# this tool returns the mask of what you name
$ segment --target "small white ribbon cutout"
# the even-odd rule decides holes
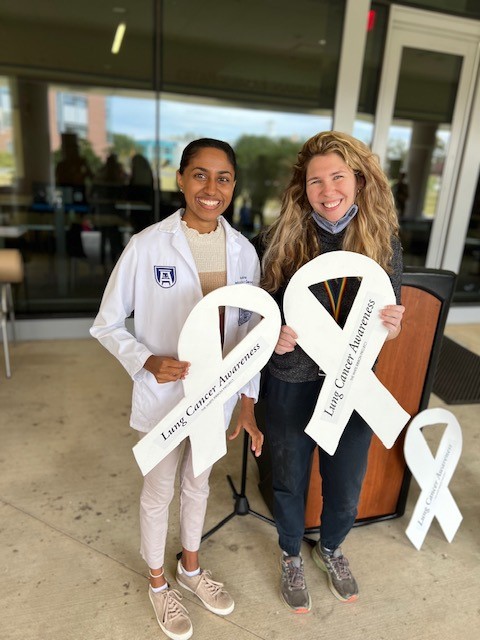
[[[273,352],[279,336],[281,321],[279,309],[272,297],[260,288],[246,284],[237,284],[219,288],[206,295],[191,311],[181,331],[178,347],[178,358],[191,363],[189,373],[183,382],[185,396],[152,430],[133,447],[134,456],[144,476],[152,469],[186,437],[190,437],[192,448],[193,475],[198,476],[226,453],[224,404],[245,385],[264,367]],[[245,309],[259,314],[263,318],[223,359],[219,322],[219,310],[221,306]]]
[[[421,548],[432,521],[436,517],[448,541],[452,542],[462,520],[462,516],[448,486],[460,458],[462,447],[462,433],[461,428],[455,416],[445,409],[436,408],[423,411],[413,419],[407,430],[404,445],[404,454],[409,469],[422,490],[416,504],[409,524],[406,530],[406,535],[417,549]],[[421,429],[436,424],[447,424],[434,457]]]
[[[297,271],[287,287],[284,298],[284,312],[287,324],[298,334],[298,344],[320,367],[326,375],[313,415],[305,430],[328,454],[334,455],[341,436],[354,409],[361,415],[387,448],[391,448],[410,417],[373,373],[372,368],[389,332],[382,322],[379,312],[386,304],[396,304],[395,295],[387,274],[374,260],[360,254],[344,251],[336,251],[324,254],[310,261]],[[309,289],[313,284],[343,277],[358,277],[362,282],[343,329],[337,323]]]

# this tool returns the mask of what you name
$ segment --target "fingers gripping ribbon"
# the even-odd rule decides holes
[[[412,474],[421,488],[421,492],[414,509],[406,534],[416,548],[420,549],[434,517],[436,517],[448,541],[451,542],[461,523],[462,516],[448,486],[460,458],[462,447],[462,434],[460,426],[454,415],[443,409],[437,408],[423,411],[413,419],[407,430],[404,446],[405,459]],[[447,424],[434,458],[421,428],[436,424]]]
[[[226,453],[224,404],[257,374],[267,362],[277,342],[281,324],[280,312],[273,298],[260,288],[245,284],[237,284],[216,289],[203,298],[190,313],[181,331],[178,347],[178,358],[191,363],[189,373],[183,382],[185,397],[132,449],[143,476],[151,470],[187,436],[191,439],[194,475],[199,475]],[[255,312],[263,318],[223,359],[219,322],[219,309],[222,305],[226,307],[226,313],[238,313],[239,308]]]
[[[361,415],[387,448],[391,447],[410,417],[373,373],[372,368],[389,332],[381,322],[380,311],[386,304],[395,304],[395,296],[388,275],[376,262],[360,254],[344,251],[336,251],[321,255],[305,265],[292,277],[284,295],[284,311],[287,324],[293,328],[298,336],[298,344],[320,367],[326,375],[313,415],[305,430],[328,454],[333,455],[347,423],[354,409]],[[344,277],[361,277],[361,285],[342,330],[325,308],[318,301],[309,289],[312,284]]]

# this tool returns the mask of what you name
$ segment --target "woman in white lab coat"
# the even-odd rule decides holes
[[[190,363],[176,359],[180,331],[191,310],[204,295],[220,286],[247,283],[259,285],[259,265],[255,250],[245,237],[231,227],[222,216],[233,197],[236,167],[235,155],[229,144],[213,139],[200,139],[189,144],[184,150],[177,176],[177,182],[185,197],[185,207],[159,223],[154,224],[132,237],[112,272],[91,332],[123,365],[134,381],[130,425],[145,436],[184,396],[182,381],[188,374]],[[175,640],[185,640],[193,634],[192,624],[179,592],[170,587],[163,570],[169,505],[173,496],[176,471],[180,463],[180,525],[182,556],[178,563],[176,578],[180,585],[196,594],[207,609],[219,615],[226,615],[234,609],[234,602],[222,584],[212,580],[210,572],[200,568],[198,553],[208,498],[210,469],[194,478],[190,442],[188,438],[145,476],[140,502],[141,553],[148,565],[150,578],[149,594],[158,622],[166,635]],[[263,436],[256,426],[253,407],[258,395],[258,375],[240,391],[240,408],[236,427],[229,439],[236,437],[243,427],[251,435],[252,449],[257,456],[261,453]],[[248,333],[251,313],[228,307],[219,316],[225,354]],[[225,406],[227,425],[237,398],[232,398]],[[134,338],[124,323],[134,310]]]

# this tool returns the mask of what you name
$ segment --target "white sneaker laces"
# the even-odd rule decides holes
[[[336,577],[341,580],[346,579],[351,579],[351,573],[348,564],[348,560],[342,555],[337,557],[332,556],[328,557],[328,561]]]
[[[298,589],[305,589],[305,579],[303,565],[299,566],[295,566],[292,562],[285,562],[287,569],[287,575],[289,588],[293,590]]]

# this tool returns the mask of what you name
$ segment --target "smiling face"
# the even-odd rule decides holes
[[[205,147],[201,149],[192,157],[182,173],[177,171],[177,181],[185,196],[186,205],[183,219],[189,227],[195,229],[200,233],[207,233],[216,229],[218,217],[227,209],[232,199],[235,183],[235,171],[225,152],[216,148]]]
[[[330,222],[336,222],[345,215],[354,202],[359,186],[356,175],[337,153],[332,152],[324,155],[316,155],[309,162],[306,173],[306,193],[308,200],[314,211]]]

